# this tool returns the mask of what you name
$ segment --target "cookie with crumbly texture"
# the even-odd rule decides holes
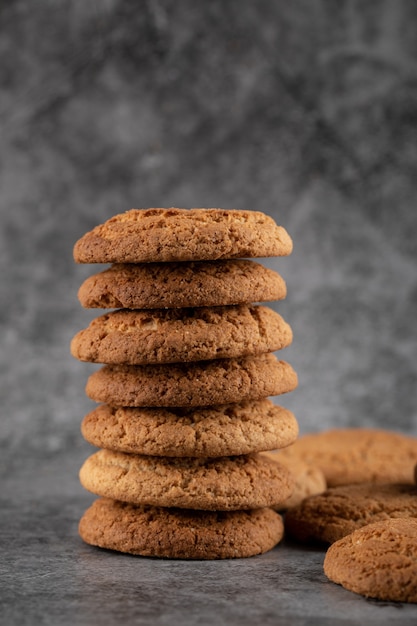
[[[270,353],[258,356],[246,357],[238,359],[220,359],[202,362],[153,365],[106,365],[91,375],[87,380],[86,395],[93,400],[114,406],[177,407],[208,406],[218,404],[236,403],[249,400],[255,400],[292,391],[297,385],[297,376],[291,365],[284,361],[278,361],[275,355]]]
[[[211,260],[233,258],[282,256],[290,254],[292,250],[292,240],[284,228],[276,224],[272,218],[259,211],[211,209],[149,208],[151,209],[134,209],[114,216],[79,239],[74,246],[74,260],[80,263],[130,263]]]
[[[301,542],[316,542],[333,543],[357,529],[371,523],[393,517],[399,517],[410,518],[417,517],[417,485],[392,483],[384,484],[362,483],[355,485],[349,485],[330,488],[321,494],[308,497],[301,504],[288,510],[285,521],[287,534]]]
[[[87,278],[79,288],[78,298],[83,308],[124,308],[137,309],[178,308],[204,306],[218,306],[282,300],[287,296],[286,283],[279,273],[254,261],[248,260],[226,260],[221,261],[165,263],[116,264]]]
[[[286,456],[299,459],[321,469],[324,473],[328,487],[366,482],[384,483],[397,482],[414,483],[414,467],[417,462],[417,438],[389,430],[360,428],[343,428],[301,435],[293,445],[282,452]]]
[[[153,408],[115,407],[100,405],[84,417],[81,427],[84,438],[90,443],[100,448],[138,454],[175,457],[216,457],[238,455],[265,450],[284,447],[294,442],[298,434],[298,425],[295,417],[289,410],[273,404],[268,398],[256,401],[194,409],[185,407],[166,409],[158,407]]]
[[[293,488],[292,475],[286,468],[256,454],[215,458],[173,458],[137,455],[105,450],[100,450],[88,458],[80,469],[80,483],[88,490],[97,495],[135,504],[207,510],[241,510],[275,506],[289,497]]]
[[[86,543],[98,547],[146,557],[156,557],[174,559],[198,559],[204,560],[249,557],[267,552],[276,546],[283,537],[283,524],[281,516],[269,508],[241,511],[215,512],[133,505],[106,498],[102,498],[95,501],[80,520],[79,529],[80,536]]]
[[[395,518],[370,524],[341,539],[329,547],[324,560],[324,573],[331,581],[341,585],[346,589],[366,597],[389,601],[417,603],[417,519]]]
[[[247,356],[271,352],[287,347],[292,342],[292,332],[290,327],[278,313],[266,306],[256,306],[240,305],[227,307],[205,307],[180,309],[134,310],[124,309],[112,312],[94,319],[87,328],[78,332],[71,342],[71,354],[82,361],[111,364],[148,364],[186,362]]]
[[[283,450],[272,450],[261,453],[276,462],[286,466],[292,474],[295,482],[293,492],[289,498],[282,505],[280,510],[284,510],[298,505],[306,498],[310,496],[323,493],[327,488],[326,480],[323,473],[319,468],[295,458],[288,457],[279,453]],[[288,446],[280,446],[283,448]]]

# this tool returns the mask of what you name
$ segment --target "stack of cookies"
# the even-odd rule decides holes
[[[116,309],[99,316],[73,338],[70,351],[78,360],[105,364],[88,378],[86,395],[100,404],[82,420],[82,433],[86,440],[101,449],[88,458],[79,472],[82,486],[100,497],[84,514],[79,525],[80,536],[89,544],[128,553],[171,558],[209,559],[252,556],[273,548],[283,537],[283,522],[276,509],[291,496],[294,481],[288,469],[262,455],[262,451],[285,448],[296,440],[299,428],[293,413],[272,403],[268,397],[292,391],[297,385],[297,375],[289,364],[272,354],[292,343],[291,328],[277,312],[260,303],[285,298],[287,286],[279,274],[250,259],[256,257],[284,256],[291,252],[292,242],[285,230],[261,212],[213,209],[134,209],[114,217],[85,234],[74,246],[74,259],[81,263],[110,263],[110,267],[86,279],[79,291],[79,300],[85,308]]]

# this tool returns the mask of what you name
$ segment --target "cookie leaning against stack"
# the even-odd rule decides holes
[[[289,364],[271,354],[291,344],[291,328],[273,309],[255,303],[284,299],[287,286],[279,274],[248,258],[290,255],[292,240],[271,218],[259,212],[215,209],[135,209],[115,216],[82,237],[73,248],[76,263],[111,263],[111,267],[85,280],[79,291],[80,304],[89,308],[118,309],[100,316],[71,340],[71,353],[78,359],[104,365],[89,377],[85,391],[92,400],[102,403],[83,419],[82,430],[85,439],[101,449],[86,460],[79,474],[84,487],[100,497],[83,515],[79,527],[81,538],[93,545],[135,554],[173,558],[208,559],[251,556],[272,549],[283,537],[282,517],[273,509],[290,496],[294,483],[290,471],[259,453],[293,444],[299,432],[293,413],[272,403],[267,397],[289,392],[297,386],[297,375]]]

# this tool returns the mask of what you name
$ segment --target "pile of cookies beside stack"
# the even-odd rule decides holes
[[[84,514],[79,525],[80,536],[89,544],[128,553],[159,557],[206,559],[253,556],[273,548],[283,537],[283,517],[277,512],[292,494],[294,481],[288,468],[266,457],[262,452],[287,447],[297,439],[298,425],[293,413],[272,403],[269,397],[293,391],[298,379],[291,365],[272,354],[292,343],[291,328],[277,312],[260,303],[285,298],[286,286],[280,275],[250,258],[289,255],[293,245],[286,231],[261,212],[212,209],[135,209],[113,217],[84,235],[74,246],[74,259],[81,263],[111,263],[110,267],[86,279],[78,293],[83,307],[115,309],[96,318],[73,338],[70,351],[79,360],[104,364],[87,379],[86,394],[100,404],[83,419],[82,432],[87,441],[101,449],[86,460],[79,474],[83,487],[100,497]]]
[[[417,438],[399,432],[373,428],[337,428],[320,432],[304,434],[291,446],[276,453],[264,453],[287,463],[301,462],[322,473],[327,487],[321,494],[311,495],[287,510],[285,518],[286,534],[297,542],[321,544],[327,549],[324,560],[324,571],[328,578],[350,590],[365,596],[390,601],[417,602]]]

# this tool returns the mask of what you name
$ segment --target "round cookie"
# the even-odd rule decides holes
[[[219,559],[248,557],[263,553],[271,549],[280,542],[283,536],[283,524],[281,516],[269,508],[244,511],[213,512],[143,506],[139,506],[103,498],[94,502],[80,520],[79,529],[80,536],[88,544],[121,552],[150,557],[157,557],[175,559]]]
[[[147,364],[185,362],[246,356],[272,352],[290,345],[292,338],[291,328],[278,313],[265,306],[238,305],[229,307],[143,310],[118,310],[94,319],[87,328],[76,334],[71,343],[71,354],[82,361],[111,364]]]
[[[286,456],[300,459],[322,469],[329,487],[367,482],[381,483],[396,482],[414,483],[414,467],[417,462],[417,438],[391,431],[378,429],[350,428],[346,429],[336,429],[301,435],[294,444],[281,453]]]
[[[295,482],[293,493],[281,506],[280,510],[288,509],[298,505],[306,498],[312,495],[323,493],[327,487],[326,481],[323,473],[319,468],[304,462],[298,459],[285,456],[280,454],[281,450],[263,452],[262,454],[274,461],[286,466],[292,474]],[[275,446],[278,448],[283,448],[287,446]]]
[[[248,260],[226,260],[222,261],[167,263],[115,264],[106,269],[87,278],[78,290],[78,299],[84,308],[124,308],[137,309],[178,308],[204,306],[218,306],[280,300],[286,298],[286,283],[278,273],[254,261]]]
[[[386,601],[408,602],[417,603],[417,519],[394,518],[370,524],[337,541],[327,551],[324,562],[324,572],[330,580],[357,594]]]
[[[322,494],[310,496],[297,506],[288,510],[286,514],[285,524],[288,535],[301,542],[318,542],[333,543],[357,529],[371,523],[393,517],[417,518],[417,486],[413,485],[392,483],[386,484],[362,483],[357,485],[350,485],[330,488]]]
[[[104,223],[97,226],[77,241],[74,247],[74,260],[80,263],[112,263],[116,262],[129,263],[209,260],[233,258],[281,256],[290,254],[292,250],[292,241],[285,229],[277,225],[272,218],[258,211],[236,210],[227,210],[215,208],[205,209],[152,208],[148,209],[134,209],[114,216]]]
[[[267,398],[256,401],[194,409],[190,408],[181,409],[112,407],[108,405],[101,405],[85,416],[81,427],[84,438],[91,444],[101,448],[124,452],[148,455],[182,457],[215,457],[239,455],[258,451],[284,447],[294,442],[298,434],[298,424],[293,414],[286,409],[275,405]]]
[[[86,460],[80,469],[80,480],[82,485],[94,494],[126,502],[156,506],[220,511],[250,509],[275,506],[290,496],[293,486],[292,476],[286,468],[256,454],[216,458],[171,458],[129,454],[100,449]]]
[[[272,353],[263,355],[238,359],[222,359],[204,362],[156,365],[106,365],[91,375],[87,380],[86,395],[93,400],[114,406],[177,407],[207,406],[217,404],[237,403],[243,401],[259,399],[292,391],[297,385],[297,376],[290,364],[279,360]]]

